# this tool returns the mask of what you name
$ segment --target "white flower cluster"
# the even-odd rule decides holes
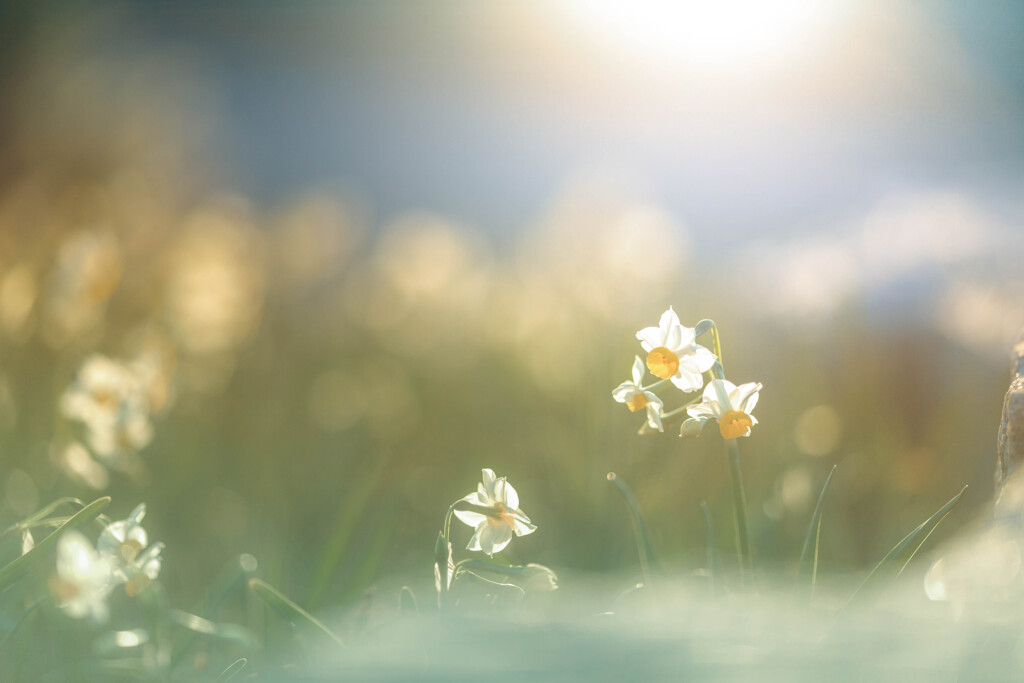
[[[73,383],[67,388],[60,400],[60,412],[68,419],[82,424],[86,442],[99,461],[107,466],[116,465],[126,457],[137,452],[149,444],[153,435],[150,403],[147,390],[150,382],[159,370],[151,359],[144,358],[131,363],[114,360],[95,353],[86,359],[80,368]],[[94,488],[105,488],[107,474],[101,469],[96,473],[97,466],[80,445],[74,443],[64,450],[65,467]]]
[[[658,380],[646,386],[642,385],[645,364],[638,355],[634,360],[631,381],[624,382],[611,392],[614,400],[627,406],[631,412],[646,410],[646,428],[664,431],[663,420],[680,413],[684,407],[689,417],[682,425],[680,435],[686,438],[699,435],[705,423],[711,419],[717,420],[723,438],[730,439],[748,436],[757,419],[750,414],[757,402],[761,383],[747,383],[737,387],[723,378],[721,366],[715,353],[695,342],[697,337],[714,326],[708,320],[694,328],[683,326],[671,307],[662,315],[658,327],[646,327],[635,334],[646,353],[646,367]],[[692,393],[704,388],[700,404],[694,401],[670,412],[664,411],[664,401],[653,391],[668,382],[683,392]],[[709,372],[715,375],[705,387],[703,374]]]
[[[76,618],[88,617],[98,622],[106,621],[109,616],[107,598],[116,586],[123,584],[127,595],[134,597],[159,576],[162,562],[163,543],[148,544],[148,534],[140,524],[145,514],[145,504],[139,504],[126,519],[111,523],[100,533],[95,549],[85,536],[77,531],[69,531],[62,536],[57,545],[56,572],[50,582],[51,592],[61,608],[70,616]]]

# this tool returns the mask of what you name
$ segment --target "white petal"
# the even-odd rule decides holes
[[[480,549],[489,555],[492,555],[504,549],[512,539],[513,533],[512,526],[502,521],[485,524],[478,530],[479,534],[479,541]]]
[[[713,379],[709,386],[712,388],[712,392],[717,400],[718,412],[715,417],[721,418],[726,413],[735,409],[730,399],[731,395],[737,387],[727,380],[721,379]],[[707,400],[706,396],[707,390],[705,393],[705,401]]]
[[[640,385],[645,372],[645,365],[639,356],[635,356],[634,363],[632,369],[632,374],[633,384],[638,386]]]
[[[469,544],[467,546],[467,550],[476,551],[482,550],[480,541],[481,535],[489,524],[482,524],[477,526],[473,535],[470,540]]]
[[[687,360],[690,363],[700,372],[705,372],[711,369],[717,359],[716,355],[708,349],[700,345],[692,345],[692,352],[688,355]]]
[[[671,306],[662,315],[659,322],[659,326],[662,331],[666,333],[674,327],[679,327],[681,324],[677,314]]]
[[[685,392],[693,392],[699,390],[703,384],[703,379],[702,374],[680,364],[678,371],[670,380],[676,387]]]
[[[687,414],[693,418],[708,419],[715,418],[714,409],[707,403],[700,404],[687,407]]]
[[[140,503],[132,512],[127,519],[131,524],[136,525],[140,524],[146,513],[146,508],[145,503]]]
[[[647,424],[653,429],[663,432],[663,428],[660,411],[660,406],[654,406],[649,403],[647,407]]]
[[[641,330],[636,333],[637,339],[641,341],[641,344],[645,351],[650,351],[656,348],[664,345],[664,335],[661,329],[657,327],[649,327]]]
[[[519,498],[515,489],[508,483],[506,478],[503,477],[499,480],[500,484],[497,493],[498,494],[496,498],[497,502],[501,503],[511,510],[516,510],[519,506]]]
[[[512,517],[514,521],[514,533],[518,536],[523,536],[534,532],[537,528],[524,513],[518,510],[512,513]]]
[[[488,518],[488,516],[477,512],[471,511],[455,510],[454,513],[457,518],[468,526],[477,527],[485,522]]]
[[[496,479],[494,471],[488,468],[484,468],[482,471],[482,481],[484,488],[488,491],[493,491],[493,484]]]
[[[632,382],[622,382],[612,393],[612,398],[617,402],[624,403],[629,401],[639,390],[637,385]]]
[[[738,409],[748,414],[752,411],[758,402],[759,392],[762,388],[762,384],[753,382],[740,385],[737,389],[738,399],[737,401]]]

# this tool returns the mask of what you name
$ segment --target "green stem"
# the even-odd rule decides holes
[[[699,395],[669,412],[663,412],[661,415],[662,419],[670,418],[682,412],[687,408],[697,403],[700,403],[703,399],[701,395]]]
[[[740,559],[741,578],[743,585],[747,586],[747,573],[752,570],[752,558],[748,533],[745,497],[740,466],[738,445],[735,438],[725,440],[727,457],[729,462],[733,493],[733,498],[735,513],[736,536]]]
[[[642,391],[652,391],[661,387],[670,381],[669,379],[661,379],[645,387],[641,386],[640,389]]]
[[[651,586],[650,563],[650,557],[651,553],[649,536],[637,501],[628,486],[613,472],[608,472],[607,479],[613,483],[625,500],[630,511],[643,579],[645,586]]]

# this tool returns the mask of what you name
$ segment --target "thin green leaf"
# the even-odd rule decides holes
[[[944,519],[958,502],[969,486],[965,485],[961,491],[930,517],[912,531],[887,553],[873,569],[850,598],[851,602],[866,586],[875,582],[879,576],[890,573],[892,568],[905,554],[906,556],[893,578],[899,576],[934,530]]]
[[[76,505],[80,509],[85,507],[85,504],[79,499],[72,497],[63,497],[56,500],[27,517],[5,529],[0,536],[4,537],[21,531],[27,529],[42,525],[46,523],[42,521],[51,513],[62,505]]]
[[[315,632],[326,636],[340,646],[345,647],[344,642],[326,626],[275,588],[260,579],[254,577],[249,579],[248,585],[251,592],[281,617],[289,621],[302,630]]]
[[[608,472],[607,479],[613,483],[626,502],[631,516],[644,583],[650,585],[650,565],[653,559],[653,554],[649,534],[637,501],[629,488],[624,481],[613,472]]]
[[[815,587],[819,556],[821,522],[823,506],[830,483],[838,466],[834,465],[827,477],[822,489],[808,528],[797,569],[797,577],[809,570],[810,574],[810,587],[812,595]]]
[[[717,555],[713,522],[710,510],[705,500],[700,502],[700,506],[704,515],[706,531],[706,548],[708,572],[712,596],[717,592],[716,577]]]
[[[171,622],[192,632],[232,643],[245,650],[253,650],[256,646],[256,639],[254,634],[247,628],[241,625],[225,623],[216,623],[193,614],[176,609],[168,609],[165,613],[166,618]]]
[[[337,517],[332,527],[332,533],[321,554],[315,568],[305,602],[314,610],[321,605],[328,588],[332,585],[339,564],[369,503],[378,492],[378,484],[386,473],[385,462],[381,461],[369,481],[363,486],[356,487],[351,496],[345,496],[343,505],[339,508]]]
[[[216,679],[217,683],[223,683],[232,679],[246,667],[247,663],[247,659],[243,657],[235,661],[222,672]]]
[[[86,524],[96,517],[111,501],[111,497],[102,497],[90,503],[44,539],[36,544],[32,550],[16,559],[0,569],[0,593],[7,590],[48,556],[49,550],[53,548],[61,536],[66,532]]]
[[[15,622],[9,631],[5,634],[0,642],[0,649],[2,649],[11,638],[27,617],[37,609],[49,596],[44,596],[36,600],[18,616]]]
[[[403,613],[411,613],[418,616],[418,606],[414,591],[409,586],[403,585],[399,594],[399,610]]]

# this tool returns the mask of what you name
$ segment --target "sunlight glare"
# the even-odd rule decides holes
[[[625,47],[643,56],[680,64],[705,68],[761,66],[797,51],[811,41],[814,27],[827,14],[834,3],[818,0],[774,0],[767,2],[756,0],[565,0],[565,6],[577,20],[583,20],[599,37],[616,40]]]

